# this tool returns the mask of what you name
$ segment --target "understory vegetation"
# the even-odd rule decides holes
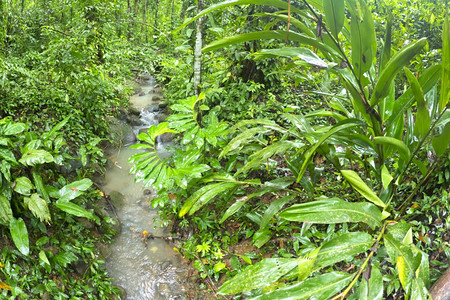
[[[186,1],[182,0],[74,1],[26,1],[0,0],[0,235],[0,297],[7,299],[111,299],[120,295],[105,272],[98,244],[110,241],[115,233],[112,220],[99,212],[97,203],[106,200],[92,179],[103,173],[106,161],[102,150],[111,142],[110,121],[127,107],[136,74],[153,74],[161,86],[171,112],[166,120],[137,135],[139,142],[130,148],[143,150],[130,157],[136,179],[153,188],[158,194],[150,203],[159,210],[161,224],[169,225],[180,239],[175,248],[192,262],[208,298],[226,299],[428,299],[431,287],[449,266],[450,214],[450,153],[448,149],[450,137],[450,25],[447,1],[290,0]],[[164,133],[176,136],[170,157],[164,159],[159,156],[157,144]]]

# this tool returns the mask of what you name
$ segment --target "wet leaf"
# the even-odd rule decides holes
[[[51,218],[49,210],[46,201],[39,196],[39,194],[35,193],[29,197],[25,197],[24,200],[25,206],[26,204],[28,208],[38,219],[39,217],[40,221],[44,221],[49,222]]]
[[[17,218],[19,219],[12,218],[9,225],[10,232],[14,243],[18,249],[23,255],[27,256],[29,253],[29,243],[28,232],[25,223],[22,219],[23,218]]]
[[[54,161],[54,160],[53,156],[49,153],[47,151],[43,150],[30,149],[22,155],[21,159],[19,159],[19,162],[27,166],[34,166],[38,164],[49,163]]]
[[[11,290],[11,286],[10,286],[3,282],[0,282],[0,289]]]
[[[12,212],[10,204],[10,202],[7,198],[2,195],[0,195],[0,224],[7,225],[9,224],[11,219],[12,219]]]
[[[362,195],[362,196],[376,205],[377,205],[384,208],[386,205],[372,190],[372,189],[368,187],[355,171],[349,170],[341,170],[341,172],[345,179],[351,184],[354,189]]]
[[[84,217],[90,219],[94,219],[94,215],[90,212],[81,207],[80,206],[70,202],[62,202],[58,200],[55,204],[59,209],[73,215],[80,217]]]
[[[15,185],[13,189],[16,192],[20,194],[25,195],[27,196],[31,194],[31,190],[35,188],[34,187],[31,181],[26,177],[20,177],[15,180]]]

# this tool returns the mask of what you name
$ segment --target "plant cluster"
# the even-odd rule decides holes
[[[282,1],[237,0],[213,5],[187,21],[186,25],[213,11],[241,4],[270,5],[275,20],[259,31],[242,33],[213,42],[202,49],[205,53],[240,43],[264,40],[288,40],[287,46],[258,49],[251,57],[275,59],[297,65],[286,70],[309,68],[330,80],[317,85],[322,102],[306,113],[294,106],[286,106],[276,119],[243,119],[244,115],[229,119],[234,123],[223,122],[217,115],[221,108],[207,102],[209,92],[178,101],[170,107],[175,113],[164,122],[137,136],[143,142],[132,147],[147,151],[132,156],[136,178],[158,190],[160,197],[153,199],[153,205],[162,207],[165,216],[181,218],[180,227],[196,226],[198,234],[184,244],[186,254],[194,257],[203,277],[236,275],[224,283],[217,292],[222,295],[243,294],[259,299],[357,298],[370,299],[399,298],[426,299],[431,282],[430,265],[442,270],[449,255],[445,232],[449,227],[448,172],[441,172],[449,163],[448,143],[450,139],[449,96],[450,33],[448,15],[443,23],[441,61],[411,71],[410,63],[428,45],[425,37],[396,48],[391,21],[385,24],[383,37],[377,38],[372,11],[366,1],[304,1],[302,8]],[[180,135],[180,145],[169,159],[164,160],[158,155],[157,136],[170,133]],[[440,222],[414,222],[416,208],[431,202],[436,209],[433,214]],[[237,252],[233,244],[244,239],[252,243],[247,253]],[[436,245],[440,252],[430,260],[430,253]],[[428,229],[440,233],[427,240]],[[406,79],[399,85],[395,80],[399,73]],[[260,261],[255,262],[262,249],[266,254]],[[440,176],[439,182],[429,180],[434,176]],[[444,263],[434,263],[439,256]]]

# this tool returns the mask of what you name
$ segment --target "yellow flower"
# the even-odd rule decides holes
[[[143,236],[147,236],[149,233],[145,230],[142,232]]]

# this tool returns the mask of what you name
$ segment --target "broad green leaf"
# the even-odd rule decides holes
[[[50,200],[47,190],[44,185],[42,178],[34,169],[32,173],[34,183],[37,190],[41,197],[47,202],[51,201]]]
[[[12,218],[10,221],[9,227],[12,238],[14,243],[18,249],[23,255],[27,256],[29,253],[29,243],[28,232],[25,223],[22,219],[23,218],[17,218],[19,219]]]
[[[323,274],[284,288],[279,289],[261,296],[254,298],[256,300],[266,300],[281,299],[286,300],[321,299],[330,299],[341,290],[350,283],[354,275],[345,273],[335,272],[331,272],[329,273]]]
[[[255,232],[253,236],[253,245],[254,245],[258,248],[260,248],[269,241],[272,237],[272,231],[267,228],[262,228]]]
[[[59,131],[65,126],[71,117],[72,116],[68,116],[65,118],[57,124],[49,131],[46,133],[44,133],[44,138],[47,139],[54,139]]]
[[[406,161],[408,161],[411,155],[411,154],[409,149],[404,142],[398,139],[391,137],[382,136],[378,136],[373,138],[373,140],[374,144],[378,144],[387,145],[394,147],[398,152],[401,158],[402,158]]]
[[[235,44],[242,43],[255,40],[273,40],[271,39],[285,40],[287,35],[287,31],[279,30],[274,31],[271,30],[267,31],[260,31],[241,34],[215,41],[204,47],[202,51],[207,52],[219,49]],[[326,52],[334,53],[334,50],[328,46],[320,42],[318,39],[298,33],[289,30],[289,40],[298,42],[302,44],[313,46]]]
[[[439,112],[441,112],[447,105],[450,100],[450,19],[448,13],[448,9],[447,11],[443,26],[442,39],[442,68],[441,91],[441,97],[439,103]]]
[[[59,201],[55,202],[56,207],[57,207],[63,211],[75,216],[82,217],[90,219],[94,219],[94,217],[93,213],[86,210],[78,205],[71,202],[62,202],[58,200]]]
[[[381,168],[381,177],[384,190],[385,189],[387,189],[389,185],[393,179],[393,178],[389,172],[385,164]]]
[[[430,296],[428,291],[424,283],[421,279],[417,278],[413,278],[411,281],[410,294],[411,295],[410,299],[413,300],[429,300]]]
[[[24,165],[29,166],[34,166],[38,164],[49,163],[54,161],[54,159],[52,155],[48,152],[44,150],[29,149],[31,150],[24,152],[20,160],[18,161]]]
[[[364,73],[368,71],[372,65],[373,60],[376,54],[376,45],[377,45],[373,19],[372,18],[372,14],[365,1],[357,0],[355,1],[348,1],[351,14],[351,22],[350,24],[351,32],[352,65],[357,78],[357,79],[361,79]]]
[[[218,293],[227,295],[240,293],[254,289],[261,288],[269,285],[276,281],[297,266],[298,260],[296,259],[280,258],[267,258],[253,265],[251,265],[223,284],[219,289]]]
[[[28,128],[28,125],[27,125],[23,123],[8,122],[3,128],[3,135],[17,135],[21,133],[26,129]]]
[[[257,135],[266,133],[270,131],[269,129],[262,127],[254,127],[256,128],[251,128],[241,133],[236,136],[224,147],[219,156],[219,160],[221,158],[230,152],[235,151],[233,150],[241,149],[243,145],[244,145],[249,142],[248,141],[252,139]]]
[[[9,225],[10,221],[12,218],[13,217],[11,208],[10,203],[10,201],[4,196],[0,194],[0,224],[7,225]]]
[[[385,67],[382,71],[377,81],[373,91],[372,96],[370,100],[370,104],[372,107],[378,104],[380,100],[387,96],[390,90],[390,87],[394,80],[398,72],[405,66],[409,63],[409,61],[423,49],[427,43],[426,37],[414,42],[404,47],[393,56],[388,62]]]
[[[68,201],[72,200],[78,197],[92,185],[92,181],[88,178],[84,178],[84,179],[73,182],[65,186],[59,190],[59,202]]]
[[[18,193],[24,195],[28,196],[31,194],[31,190],[35,188],[34,187],[31,181],[26,177],[20,177],[15,180],[14,190],[13,188],[13,190]]]
[[[341,172],[345,179],[350,183],[353,188],[365,198],[375,204],[385,209],[386,205],[374,192],[373,192],[371,188],[368,187],[355,171],[349,170],[341,170]]]
[[[280,217],[287,220],[299,222],[305,222],[321,224],[329,224],[349,222],[362,222],[368,224],[371,228],[375,228],[381,225],[382,218],[381,213],[377,207],[370,203],[366,202],[353,203],[347,202],[337,198],[331,198],[329,199],[319,200],[306,203],[293,205],[285,210],[280,214]]]
[[[190,196],[185,202],[179,213],[179,217],[183,216],[189,211],[190,215],[191,215],[217,195],[238,185],[240,183],[234,182],[218,182],[220,183],[215,183],[207,185],[199,189]]]
[[[345,259],[354,257],[357,254],[367,251],[374,243],[374,239],[368,233],[362,232],[349,232],[338,236],[325,243],[321,248],[315,263],[314,268],[318,269],[330,266]]]
[[[382,300],[383,298],[383,276],[377,266],[372,265],[371,275],[370,276],[369,283],[369,287],[368,300]]]
[[[8,149],[1,147],[0,148],[0,157],[1,159],[6,161],[12,164],[17,164],[17,161],[13,153],[13,152]]]
[[[323,6],[325,17],[326,23],[330,30],[332,35],[338,40],[338,36],[344,24],[345,16],[345,0],[323,0]]]
[[[438,157],[444,154],[448,149],[449,144],[450,140],[450,122],[448,122],[443,129],[441,134],[437,136],[433,137],[432,143],[434,151],[435,151]]]
[[[315,67],[322,68],[327,68],[328,64],[324,61],[316,54],[308,48],[302,47],[285,47],[287,48],[269,49],[263,49],[259,52],[254,53],[255,58],[258,59],[268,57],[280,56],[283,57],[298,58]]]
[[[383,70],[387,63],[390,59],[391,55],[392,33],[393,15],[390,13],[387,18],[386,30],[384,40],[383,50],[382,51],[380,60],[379,69],[381,71]]]
[[[24,202],[25,204],[28,208],[36,217],[40,219],[41,222],[45,221],[48,222],[51,220],[50,214],[46,201],[39,196],[39,194],[35,193],[30,197],[26,197],[24,198]]]
[[[308,164],[311,158],[316,151],[322,144],[327,139],[335,133],[348,128],[357,126],[359,124],[359,120],[349,119],[347,120],[339,123],[332,127],[326,134],[322,135],[320,139],[310,148],[306,151],[304,161],[297,177],[297,182],[299,182],[302,178],[306,170]]]
[[[430,116],[426,104],[423,91],[418,80],[417,79],[408,68],[405,67],[404,70],[409,83],[412,89],[414,96],[416,100],[417,107],[416,120],[414,128],[416,135],[423,139],[427,133],[430,128]]]
[[[295,198],[295,196],[293,195],[289,195],[278,199],[271,203],[265,212],[261,220],[260,227],[260,229],[262,229],[269,225],[270,221],[279,211],[284,205]]]

